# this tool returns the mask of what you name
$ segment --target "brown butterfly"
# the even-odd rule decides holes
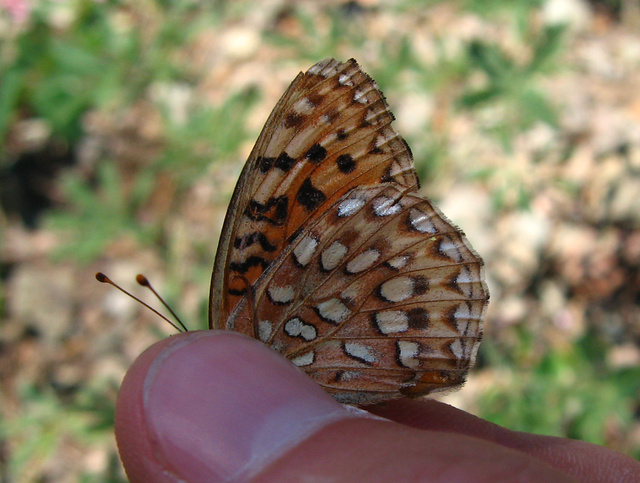
[[[463,234],[429,200],[418,194],[419,183],[408,144],[389,126],[394,118],[378,86],[353,59],[343,63],[327,58],[298,75],[274,108],[240,176],[224,224],[212,276],[209,313],[209,328],[233,330],[255,337],[290,359],[341,403],[368,404],[404,396],[415,397],[461,385],[473,363],[482,335],[482,323],[489,296],[483,273],[483,263]]]

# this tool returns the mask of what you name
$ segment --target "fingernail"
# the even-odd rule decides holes
[[[340,419],[361,416],[346,409],[336,402],[292,364],[258,341],[230,332],[204,331],[177,338],[175,343],[170,343],[149,368],[143,393],[146,418],[158,461],[178,478],[190,481],[243,481],[258,472],[298,443],[328,424]]]

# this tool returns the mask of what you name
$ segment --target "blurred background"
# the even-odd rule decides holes
[[[206,328],[208,285],[221,224],[237,177],[269,112],[297,73],[326,57],[355,58],[383,89],[398,120],[393,124],[413,150],[423,189],[466,234],[486,262],[491,298],[478,364],[463,389],[444,400],[508,428],[593,441],[640,459],[640,4],[635,0],[286,1],[108,0],[0,0],[0,481],[126,481],[116,451],[112,427],[116,391],[127,368],[146,347],[173,332],[167,324],[136,303],[92,278],[99,269],[147,300],[152,298],[133,282],[137,272],[146,274],[191,329]]]

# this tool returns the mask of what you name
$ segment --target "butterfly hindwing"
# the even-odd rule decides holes
[[[256,324],[259,338],[301,367],[340,401],[362,404],[408,395],[420,395],[462,384],[475,356],[482,335],[482,320],[487,300],[482,263],[462,233],[454,226],[425,198],[390,183],[352,189],[313,222],[305,226],[254,285],[255,308],[247,301],[240,303],[228,322],[228,328],[252,335]]]

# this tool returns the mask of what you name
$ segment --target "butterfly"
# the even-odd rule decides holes
[[[212,275],[209,309],[209,328],[234,330],[257,338],[292,361],[340,402],[362,405],[403,397],[416,397],[462,385],[476,355],[482,335],[482,323],[489,296],[484,278],[483,263],[463,234],[430,201],[418,193],[419,183],[409,146],[391,127],[393,116],[380,89],[353,59],[343,63],[327,58],[297,76],[272,111],[242,171],[225,218]]]

